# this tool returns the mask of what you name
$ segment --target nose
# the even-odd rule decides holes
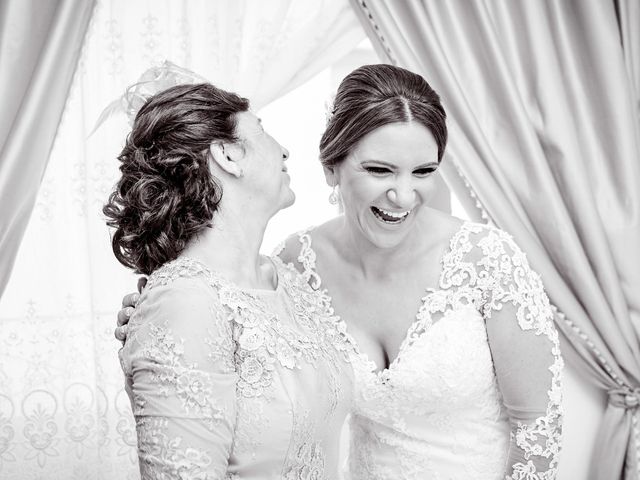
[[[395,206],[402,208],[410,208],[414,205],[416,193],[411,182],[405,181],[398,181],[386,191],[387,197]]]
[[[282,148],[282,154],[283,160],[287,161],[290,155],[289,151],[284,147],[280,147]]]

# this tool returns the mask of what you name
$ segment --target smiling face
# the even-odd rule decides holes
[[[333,167],[333,171],[325,169],[329,185],[339,184],[345,217],[350,229],[380,248],[390,248],[399,245],[411,233],[422,208],[427,204],[437,188],[434,173],[438,167],[438,146],[431,132],[419,122],[404,122],[385,125],[369,133],[359,141],[343,162]]]
[[[274,213],[281,209],[291,206],[295,200],[295,195],[290,186],[290,179],[285,162],[289,156],[289,152],[264,130],[261,121],[254,113],[249,111],[236,114],[236,133],[239,138],[244,149],[244,155],[242,163],[245,183],[250,186],[253,196]]]

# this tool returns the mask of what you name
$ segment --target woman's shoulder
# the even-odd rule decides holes
[[[475,270],[477,277],[493,282],[512,282],[511,277],[516,268],[520,269],[520,274],[530,276],[532,281],[538,282],[538,276],[530,267],[526,253],[520,248],[512,236],[506,231],[493,225],[470,222],[465,222],[452,240],[450,252],[446,260],[450,265]]]
[[[522,253],[511,234],[495,225],[466,221],[461,227],[458,234],[458,241],[467,243],[469,247],[474,249],[483,256],[494,256],[498,254],[520,255]]]
[[[288,236],[280,245],[272,255],[277,256],[286,264],[292,263],[294,265],[302,263],[304,259],[315,255],[315,250],[326,243],[332,231],[334,231],[340,217],[336,217],[320,225],[306,228],[298,231]]]
[[[187,258],[180,258],[165,264],[151,274],[138,302],[135,312],[142,323],[150,320],[155,322],[183,318],[200,318],[205,321],[219,303],[219,291],[213,274],[203,265],[194,260]]]
[[[273,252],[271,256],[280,258],[285,264],[293,264],[297,263],[301,252],[306,246],[310,246],[311,242],[310,232],[314,229],[311,227],[291,234],[283,240]]]
[[[204,265],[200,262],[189,257],[180,257],[166,263],[159,268],[152,272],[148,279],[146,289],[150,290],[154,288],[165,287],[195,286],[197,285],[201,287],[205,285],[213,286],[215,275]]]
[[[192,354],[210,351],[212,345],[229,345],[232,341],[232,329],[228,312],[222,305],[219,292],[207,279],[203,274],[197,274],[193,271],[176,272],[174,267],[167,265],[153,272],[142,293],[129,322],[129,330],[125,344],[120,354],[121,363],[126,372],[131,373],[132,362],[144,358],[164,358],[172,361],[180,356],[187,350]]]

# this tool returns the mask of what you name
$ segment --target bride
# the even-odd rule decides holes
[[[437,95],[421,76],[391,65],[368,65],[353,71],[339,85],[333,111],[320,144],[320,158],[334,199],[339,188],[343,216],[289,238],[279,256],[295,265],[322,297],[329,312],[338,315],[350,337],[355,375],[355,398],[351,424],[350,471],[353,479],[555,479],[561,435],[561,398],[560,373],[563,364],[551,310],[539,276],[529,268],[526,257],[507,233],[492,227],[463,221],[428,207],[447,140],[445,112]]]
[[[334,188],[329,200],[341,203],[343,214],[329,222],[291,236],[277,254],[285,263],[294,266],[321,298],[325,315],[335,316],[350,345],[355,379],[355,397],[350,425],[349,471],[352,479],[505,479],[547,480],[556,478],[562,423],[560,375],[563,365],[551,309],[539,276],[529,267],[526,257],[507,233],[493,227],[463,221],[429,207],[447,140],[445,112],[436,93],[421,76],[391,65],[370,65],[356,69],[341,82],[319,151],[328,184]],[[119,323],[126,322],[127,310],[119,313]]]

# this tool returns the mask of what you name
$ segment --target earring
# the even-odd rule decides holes
[[[338,188],[337,184],[333,186],[333,189],[328,198],[328,200],[331,205],[335,205],[338,203],[339,199]]]

